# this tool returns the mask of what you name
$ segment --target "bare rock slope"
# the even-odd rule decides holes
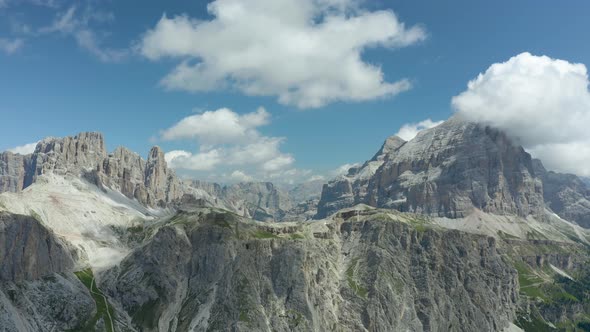
[[[72,272],[74,264],[70,251],[64,243],[32,217],[0,212],[0,331],[62,331],[74,329],[82,325],[85,321],[90,320],[96,311],[95,303],[85,287]]]
[[[127,315],[131,325],[141,331],[203,331],[207,330],[250,331],[502,331],[514,318],[518,296],[517,273],[498,252],[495,238],[433,228],[416,228],[411,215],[397,214],[388,216],[371,212],[339,214],[326,223],[287,223],[268,225],[254,223],[220,210],[198,209],[181,213],[157,230],[153,238],[123,261],[119,266],[101,275],[101,287]]]

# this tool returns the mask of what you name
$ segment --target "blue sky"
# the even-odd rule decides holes
[[[155,30],[164,13],[169,20],[183,14],[205,22],[217,19],[207,9],[207,1],[94,1],[0,0],[0,112],[2,116],[0,151],[33,142],[43,137],[72,135],[81,131],[103,131],[110,151],[120,144],[145,155],[151,145],[158,144],[167,151],[182,150],[195,154],[214,148],[204,147],[203,136],[187,135],[171,140],[162,139],[161,133],[186,117],[225,108],[242,115],[264,108],[268,114],[262,125],[250,127],[256,137],[281,138],[280,153],[290,158],[289,169],[308,170],[304,176],[329,175],[332,170],[346,163],[361,162],[372,156],[386,137],[396,133],[402,125],[427,119],[444,120],[452,114],[451,98],[466,90],[467,83],[494,63],[504,62],[523,51],[576,63],[590,64],[590,44],[588,40],[590,3],[583,1],[557,2],[548,0],[534,1],[340,1],[353,3],[346,13],[351,16],[383,11],[394,12],[407,29],[418,28],[424,35],[402,45],[374,45],[361,48],[361,62],[376,65],[382,72],[384,81],[394,83],[406,78],[412,87],[407,91],[355,101],[332,99],[316,107],[302,109],[294,102],[279,102],[277,94],[249,95],[234,86],[209,87],[204,91],[190,92],[185,89],[168,89],[159,82],[183,61],[183,56],[166,49],[160,56],[145,50],[146,32]],[[203,177],[213,172],[219,177],[237,170],[259,178],[264,177],[255,166],[236,166],[185,173]],[[70,12],[70,26],[55,25]],[[234,152],[229,141],[218,148]],[[326,11],[314,18],[319,21],[330,12]],[[194,53],[188,63],[199,62]]]

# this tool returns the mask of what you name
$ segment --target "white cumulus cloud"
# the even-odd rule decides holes
[[[226,108],[219,109],[215,111],[206,111],[201,114],[193,115],[185,118],[170,128],[163,131],[161,136],[165,140],[171,140],[191,138],[195,138],[205,144],[210,144],[231,143],[239,141],[250,140],[258,136],[256,128],[269,123],[270,115],[264,108],[260,107],[256,112],[240,115]]]
[[[590,96],[587,66],[544,56],[535,56],[528,53],[522,53],[502,63],[495,63],[469,83],[467,90],[452,99],[452,105],[457,111],[468,119],[484,123],[502,130],[522,145],[536,157],[540,158],[549,169],[586,176],[590,175],[590,129]]]
[[[227,108],[223,108],[186,117],[171,127],[161,132],[161,139],[172,141],[190,139],[199,142],[199,150],[195,152],[176,150],[166,153],[166,159],[170,166],[177,169],[193,171],[208,171],[215,170],[223,174],[230,174],[228,179],[232,181],[245,181],[246,177],[241,175],[242,180],[237,179],[241,174],[246,175],[250,178],[265,179],[281,175],[301,175],[293,167],[295,159],[291,154],[281,151],[281,145],[285,139],[281,137],[274,137],[266,136],[259,132],[256,128],[270,123],[270,114],[262,107],[252,113],[239,114]]]
[[[7,150],[14,153],[22,154],[23,155],[30,154],[34,152],[38,142],[34,142],[32,143],[26,144],[9,149]]]
[[[250,182],[254,181],[254,178],[239,170],[235,170],[230,174],[230,178],[232,181],[239,182]]]
[[[165,88],[192,91],[206,91],[228,87],[235,88],[248,95],[276,96],[282,104],[295,105],[301,108],[313,108],[337,101],[360,101],[395,95],[411,88],[410,82],[405,79],[393,82],[386,81],[380,67],[363,61],[362,54],[367,48],[381,47],[396,48],[410,45],[426,39],[426,32],[419,26],[408,27],[390,10],[373,11],[361,10],[358,0],[216,0],[206,6],[213,19],[201,20],[182,15],[172,17],[162,16],[156,26],[145,33],[138,45],[139,53],[152,60],[171,57],[180,59],[180,63],[161,82]]]
[[[182,150],[172,150],[164,155],[169,167],[189,170],[194,171],[208,171],[214,169],[222,160],[221,151],[214,149],[208,151],[200,152],[194,154],[190,152]]]
[[[431,119],[427,119],[417,123],[404,124],[396,134],[399,137],[406,141],[413,139],[419,132],[423,130],[432,128],[444,122],[442,121],[432,121]]]

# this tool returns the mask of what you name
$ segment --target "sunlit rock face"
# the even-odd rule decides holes
[[[86,132],[72,137],[55,138],[51,137],[40,141],[32,154],[24,156],[7,152],[0,153],[0,192],[19,192],[34,183],[41,175],[51,173],[61,175],[71,174],[80,175],[99,186],[105,186],[119,191],[129,198],[136,199],[143,205],[154,207],[162,207],[181,197],[183,193],[181,182],[167,166],[163,151],[158,147],[154,147],[150,150],[147,161],[143,159],[137,154],[123,147],[119,147],[111,154],[107,153],[102,133]]]
[[[9,152],[2,152],[0,155],[0,192],[20,192],[32,182],[31,174],[26,171],[30,169],[31,157],[30,155],[25,156]]]
[[[173,218],[170,225],[160,228],[149,242],[129,255],[119,266],[104,273],[101,278],[104,290],[125,309],[136,328],[143,331],[157,331],[172,326],[178,331],[203,330],[274,331],[322,331],[336,329],[351,331],[501,331],[513,320],[518,296],[516,271],[498,254],[495,239],[456,231],[414,229],[410,216],[399,214],[390,219],[378,214],[364,213],[343,213],[328,221],[319,223],[269,224],[245,222],[234,214],[203,209],[182,213]]]
[[[492,213],[525,216],[529,215],[542,216],[544,208],[542,183],[534,171],[531,157],[519,146],[515,145],[502,133],[488,127],[469,122],[453,117],[441,125],[421,132],[409,142],[395,144],[384,152],[383,160],[374,171],[368,169],[375,161],[375,157],[358,170],[352,168],[348,175],[333,181],[324,187],[318,210],[317,218],[322,218],[344,207],[359,203],[411,212],[456,218],[466,216],[475,208]],[[366,178],[356,175],[364,173],[372,174]]]

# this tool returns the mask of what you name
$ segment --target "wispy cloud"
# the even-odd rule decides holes
[[[406,141],[413,139],[417,134],[423,130],[432,128],[444,122],[442,121],[432,121],[431,119],[427,119],[417,123],[412,123],[404,124],[396,134],[399,137]]]
[[[121,49],[108,48],[103,45],[102,41],[93,28],[91,28],[91,23],[103,23],[113,21],[115,16],[112,13],[95,10],[89,7],[82,11],[78,10],[76,6],[71,6],[65,11],[57,13],[53,21],[50,25],[39,28],[37,32],[41,35],[55,33],[60,33],[67,36],[72,36],[79,46],[95,56],[101,61],[106,62],[119,62],[126,58],[130,53],[129,49],[125,48]]]
[[[19,38],[11,39],[4,38],[0,38],[0,51],[4,53],[9,55],[14,53],[24,46],[24,42],[23,40]]]

